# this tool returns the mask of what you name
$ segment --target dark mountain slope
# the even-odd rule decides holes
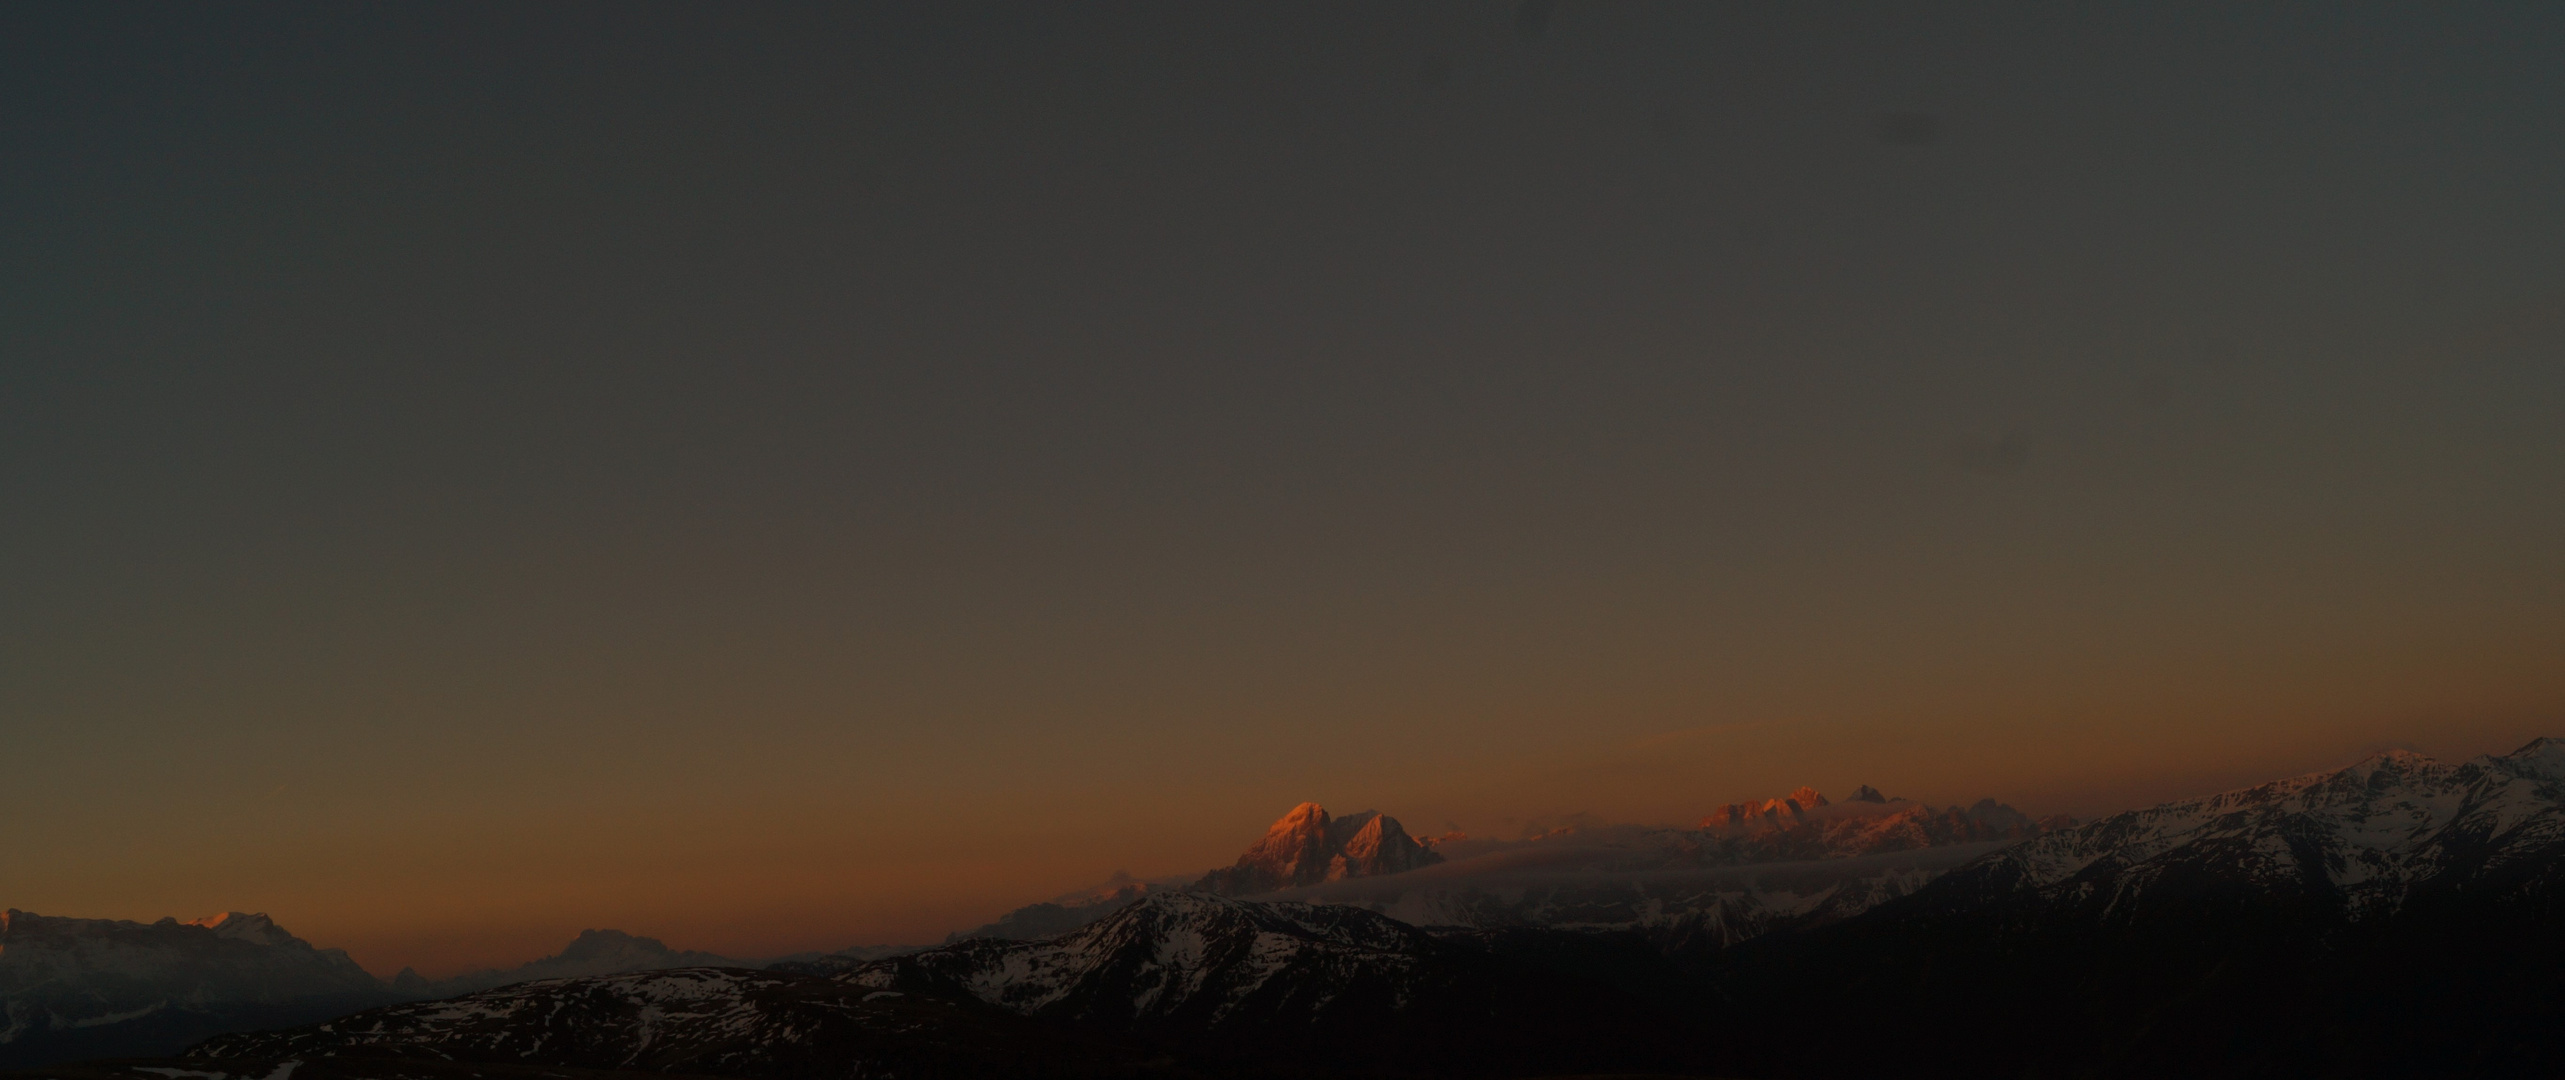
[[[742,1076],[1093,1077],[1179,1073],[1283,1077],[1361,1073],[1502,1075],[1678,1065],[1693,1042],[1678,995],[1640,992],[1678,986],[1660,955],[1634,935],[1573,935],[1533,930],[1437,935],[1355,908],[1241,902],[1199,893],[1153,895],[1093,925],[1045,943],[975,940],[882,961],[799,964],[782,971],[695,969],[528,983],[445,1001],[392,1006],[293,1031],[223,1036],[189,1052],[193,1067],[317,1058],[510,1063]]]
[[[53,917],[12,910],[0,914],[0,1069],[91,1057],[167,1054],[221,1031],[306,1023],[394,1000],[395,994],[338,950],[315,948],[259,914],[232,913],[187,924],[168,918],[155,922]]]
[[[757,1077],[839,1076],[1084,1078],[1130,1075],[1150,1056],[1110,1036],[1032,1021],[993,1009],[790,973],[698,968],[526,983],[448,1000],[391,1006],[296,1030],[219,1036],[187,1053],[198,1069],[232,1062],[327,1058],[557,1065],[589,1069]]]
[[[1282,1060],[1332,1066],[1377,1065],[1425,1071],[1470,1068],[1516,1074],[1527,1070],[1659,1067],[1682,1060],[1691,1025],[1678,997],[1638,992],[1675,985],[1665,962],[1636,935],[1583,935],[1525,929],[1501,934],[1434,934],[1356,907],[1250,902],[1193,893],[1153,894],[1090,926],[1043,942],[974,941],[847,969],[838,977],[859,985],[985,1002],[1020,1014],[1132,1033],[1202,1061]]]

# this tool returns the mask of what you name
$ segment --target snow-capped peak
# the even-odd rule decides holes
[[[2479,757],[2468,764],[2504,771],[2518,777],[2565,784],[2565,740],[2541,736],[2508,755]]]

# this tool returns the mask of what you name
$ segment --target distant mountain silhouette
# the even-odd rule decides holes
[[[531,980],[611,975],[640,971],[696,967],[757,967],[759,962],[692,950],[672,950],[657,938],[636,936],[622,931],[589,929],[583,931],[559,953],[507,969],[488,969],[434,981],[423,980],[405,969],[406,979],[396,976],[395,985],[418,997],[448,997]]]

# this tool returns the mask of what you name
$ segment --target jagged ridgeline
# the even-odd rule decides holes
[[[1233,865],[1204,875],[1197,888],[1231,896],[1255,895],[1298,886],[1402,872],[1441,862],[1443,857],[1411,837],[1396,819],[1371,810],[1334,818],[1317,803],[1307,801],[1285,815]]]

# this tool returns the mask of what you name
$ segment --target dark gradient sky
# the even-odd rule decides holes
[[[1220,863],[1297,800],[1503,834],[1573,813],[1662,821],[1805,783],[2086,814],[2339,763],[2384,744],[2472,755],[2565,727],[2565,7],[1551,5],[10,5],[0,9],[0,670],[0,906],[123,918],[258,909],[383,971],[517,961],[597,925],[740,954],[926,937],[1106,875]]]

